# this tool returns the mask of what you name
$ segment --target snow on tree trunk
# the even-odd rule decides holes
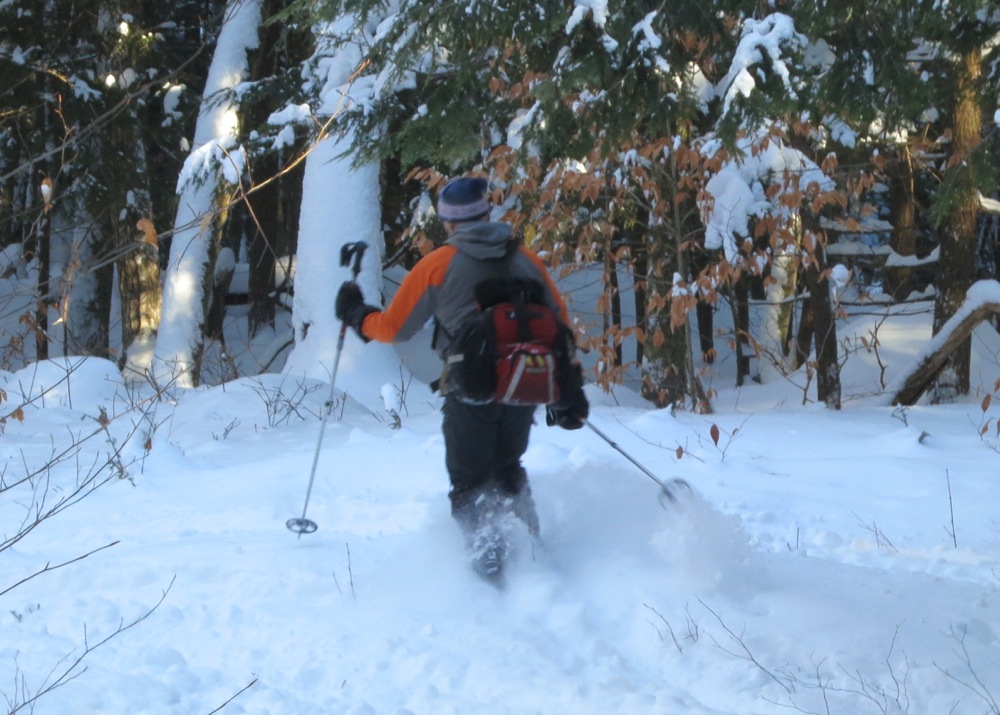
[[[234,151],[237,127],[235,102],[215,97],[218,92],[237,86],[248,72],[247,51],[257,46],[260,8],[260,0],[233,0],[229,4],[208,75],[191,151],[178,182],[179,199],[164,288],[162,316],[156,341],[152,372],[158,383],[189,387],[197,384],[204,338],[202,331],[213,271],[215,240],[221,220],[219,198],[226,184],[236,184],[243,169],[238,152]]]
[[[358,281],[368,304],[381,308],[383,241],[380,229],[379,171],[377,164],[351,168],[349,158],[337,158],[350,144],[350,137],[323,139],[310,153],[305,170],[296,267],[293,318],[295,345],[284,367],[285,375],[309,377],[329,381],[332,375],[340,324],[334,313],[335,297],[342,283],[352,278],[351,266],[340,266],[340,253],[344,244],[363,241],[368,247],[363,256]],[[401,382],[400,361],[391,345],[364,343],[349,329],[337,370],[336,387],[375,412],[383,408],[398,410],[397,405],[384,405],[381,396],[383,385]]]
[[[341,249],[345,244],[363,241],[368,247],[363,256],[358,282],[368,304],[382,308],[382,261],[385,249],[382,233],[379,170],[377,163],[352,168],[350,157],[339,156],[353,143],[351,134],[321,139],[311,150],[305,165],[294,283],[293,321],[295,343],[282,372],[291,377],[306,377],[329,381],[333,375],[340,324],[334,313],[335,298],[342,283],[352,278],[351,266],[340,266]],[[337,367],[336,388],[376,413],[397,412],[402,408],[399,398],[410,378],[392,345],[363,342],[349,329]],[[316,113],[329,116],[338,111],[350,89],[348,80],[361,56],[343,48],[331,57],[322,58],[317,64],[326,75],[318,78],[326,102]]]

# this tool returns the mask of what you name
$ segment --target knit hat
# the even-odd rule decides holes
[[[442,190],[438,198],[437,211],[440,221],[459,222],[470,221],[482,218],[490,211],[491,207],[487,194],[488,188],[488,182],[485,178],[477,177],[460,177],[449,182]]]

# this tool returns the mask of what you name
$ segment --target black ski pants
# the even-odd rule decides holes
[[[472,505],[479,496],[492,489],[511,496],[520,493],[527,483],[527,476],[520,460],[528,446],[530,430],[533,422],[534,406],[510,406],[493,403],[483,404],[468,404],[451,395],[446,395],[443,410],[443,430],[446,452],[446,464],[451,484],[449,495],[453,515],[457,515]]]

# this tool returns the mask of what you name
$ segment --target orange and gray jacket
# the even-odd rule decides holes
[[[463,321],[476,310],[474,288],[481,281],[498,278],[527,278],[537,280],[545,287],[548,302],[569,325],[566,307],[540,258],[515,240],[508,224],[493,222],[470,222],[460,224],[443,245],[420,260],[405,277],[396,295],[384,311],[372,312],[363,321],[361,331],[365,337],[381,342],[398,342],[410,339],[433,317],[436,322],[434,348],[443,359],[448,356],[451,336],[456,335]]]

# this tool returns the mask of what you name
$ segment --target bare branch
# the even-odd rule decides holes
[[[87,670],[83,663],[89,655],[116,637],[140,624],[152,615],[165,600],[176,579],[175,575],[154,605],[139,616],[126,624],[123,619],[113,632],[91,644],[85,625],[83,651],[70,661],[70,654],[60,660],[36,691],[19,702],[11,702],[8,697],[9,715],[14,715],[22,710],[33,711],[35,703],[42,697],[65,685],[81,675]]]
[[[717,647],[724,652],[736,658],[749,661],[781,687],[790,695],[793,691],[789,686],[770,670],[759,662],[744,640],[742,634],[735,633],[725,622],[720,615],[699,598],[699,602],[707,611],[713,615],[732,640],[738,647],[737,651],[728,649],[711,636]]]
[[[48,563],[40,570],[22,579],[3,590],[0,590],[0,597],[29,581],[41,575],[78,562],[108,548],[115,546],[120,543],[120,539],[110,543],[65,562],[53,566]]]
[[[229,704],[242,694],[252,687],[258,682],[258,678],[254,677],[252,681],[245,686],[217,708],[209,712],[208,715],[213,715],[220,712]]]

